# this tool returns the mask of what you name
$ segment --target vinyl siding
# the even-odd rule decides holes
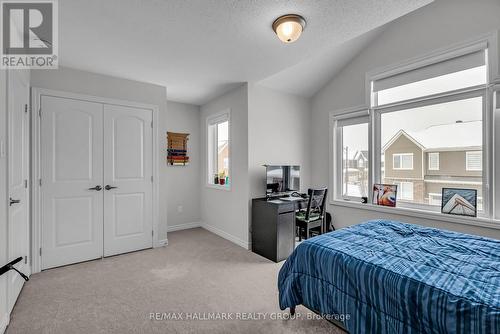
[[[385,151],[385,178],[401,178],[422,179],[422,150],[412,141],[402,134],[401,136],[394,141]],[[413,153],[413,170],[399,170],[393,168],[393,154],[399,154],[402,153]]]
[[[482,171],[466,171],[466,151],[439,151],[439,170],[428,170],[428,156],[425,152],[425,161],[426,175],[435,176],[441,175],[448,176],[456,176],[479,177],[482,175]]]

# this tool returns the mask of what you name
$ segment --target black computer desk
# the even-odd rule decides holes
[[[295,223],[295,214],[298,210],[307,208],[308,198],[291,197],[294,200],[285,200],[280,198],[269,200],[266,198],[257,198],[252,200],[252,251],[275,262],[279,262],[285,260],[293,251],[295,247],[295,236],[296,232]]]

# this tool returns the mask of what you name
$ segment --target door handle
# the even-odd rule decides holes
[[[21,200],[17,200],[13,199],[10,197],[9,199],[10,201],[9,206],[12,206],[13,204],[17,204],[21,202]]]
[[[91,188],[88,188],[88,190],[93,190],[98,191],[102,190],[102,187],[99,185],[96,186]]]
[[[14,267],[14,265],[21,261],[24,258],[22,257],[21,257],[16,258],[16,259],[1,267],[0,268],[0,275],[2,275],[7,272],[11,270],[13,270],[17,272],[26,282],[27,280],[28,282],[29,278]]]
[[[113,189],[118,188],[118,187],[107,185],[105,187],[106,190],[110,190]]]

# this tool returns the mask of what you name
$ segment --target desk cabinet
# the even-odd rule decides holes
[[[284,260],[293,252],[295,245],[295,215],[296,203],[278,200],[268,201],[264,198],[262,198],[252,200],[252,251],[275,262],[279,262]]]

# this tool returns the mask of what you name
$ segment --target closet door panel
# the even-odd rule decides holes
[[[104,255],[108,256],[152,247],[152,130],[151,126],[152,118],[152,111],[138,108],[110,105],[104,105],[104,178],[105,182],[104,199]]]
[[[103,134],[103,104],[49,96],[41,96],[41,119],[42,225],[42,269],[84,261],[102,257],[103,249]]]

